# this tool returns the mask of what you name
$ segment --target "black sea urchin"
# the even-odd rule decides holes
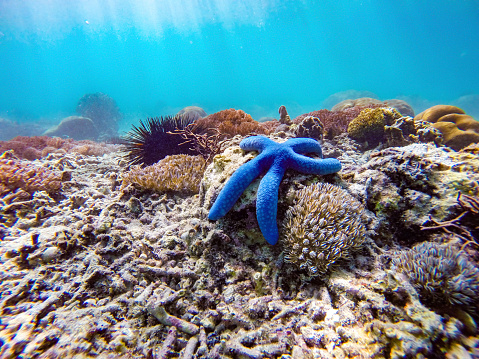
[[[126,159],[130,165],[137,165],[148,166],[156,163],[160,160],[169,155],[183,154],[194,155],[198,154],[194,150],[190,149],[189,146],[180,135],[171,133],[177,129],[183,129],[189,124],[194,122],[194,117],[184,116],[167,116],[161,117],[147,118],[146,122],[140,121],[140,125],[137,127],[133,125],[131,131],[127,133],[124,139],[127,150]]]

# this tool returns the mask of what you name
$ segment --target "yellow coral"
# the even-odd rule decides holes
[[[133,184],[145,190],[149,190],[157,192],[170,192],[197,193],[199,190],[199,184],[202,178],[205,166],[205,161],[202,156],[193,156],[181,154],[168,156],[157,163],[153,165],[142,168],[139,166],[135,166],[129,171],[122,175],[123,187]]]
[[[384,126],[393,124],[395,120],[400,118],[401,114],[396,110],[392,108],[366,108],[354,119],[348,124],[348,133],[350,137],[359,141],[367,141],[371,143],[377,143],[383,140],[384,134]]]
[[[287,211],[283,226],[285,252],[287,261],[297,264],[300,268],[308,270],[311,276],[315,276],[326,271],[331,265],[339,259],[348,257],[350,251],[359,247],[364,241],[365,228],[362,220],[363,208],[361,204],[344,190],[336,186],[329,184],[320,183],[304,188],[296,193],[296,204]]]

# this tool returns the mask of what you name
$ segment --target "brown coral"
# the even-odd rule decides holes
[[[55,193],[61,190],[62,184],[62,175],[43,167],[38,166],[13,158],[6,158],[5,153],[0,159],[0,196],[19,190],[32,194],[36,191],[45,191],[51,194]]]
[[[319,118],[312,116],[306,116],[301,122],[294,130],[296,137],[306,137],[321,140],[323,139],[324,127],[322,123]]]
[[[312,277],[326,271],[331,265],[341,258],[347,258],[351,251],[361,246],[364,240],[365,230],[362,218],[363,214],[363,209],[360,203],[343,189],[330,184],[319,183],[300,190],[296,194],[296,204],[287,211],[283,226],[283,238],[286,254],[286,260],[298,265],[301,269],[307,269]]]
[[[479,142],[479,121],[476,121],[473,117],[466,115],[464,111],[458,107],[446,105],[437,105],[426,110],[416,116],[414,120],[430,121],[436,129],[438,129],[443,135],[445,145],[457,151],[473,143]]]
[[[199,184],[202,178],[206,162],[202,156],[193,156],[181,154],[168,156],[161,160],[157,163],[143,168],[135,166],[130,170],[122,175],[123,184],[122,188],[131,184],[135,185],[141,189],[159,192],[174,192],[190,194],[199,192]]]
[[[198,133],[203,133],[207,132],[210,134],[214,134],[212,129],[216,129],[221,133],[223,138],[230,138],[239,135],[245,136],[253,133],[258,134],[268,134],[265,127],[255,120],[248,114],[241,110],[226,109],[197,120],[196,122],[196,128],[194,131]]]

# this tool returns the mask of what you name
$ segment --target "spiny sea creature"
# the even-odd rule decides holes
[[[455,305],[463,308],[471,314],[477,314],[479,302],[477,295],[479,292],[479,269],[470,261],[458,251],[453,250],[451,246],[428,242],[425,242],[415,246],[409,250],[398,252],[393,259],[393,264],[395,269],[404,273],[418,291],[425,304],[443,309]]]
[[[303,269],[307,269],[311,276],[316,276],[324,272],[335,262],[341,258],[347,258],[352,250],[359,248],[364,240],[365,229],[362,218],[364,210],[361,204],[347,192],[339,187],[325,183],[319,183],[303,188],[295,194],[295,204],[287,211],[283,226],[285,250],[286,254],[285,259],[289,262],[296,264]]]
[[[168,155],[184,154],[193,155],[197,154],[184,143],[184,138],[172,132],[178,129],[183,129],[188,125],[194,121],[194,117],[184,116],[167,116],[161,117],[147,118],[146,122],[140,121],[140,125],[137,127],[133,125],[131,131],[127,133],[124,138],[128,153],[124,156],[130,165],[137,165],[148,166],[156,163]]]
[[[340,162],[334,158],[322,159],[322,149],[316,140],[308,138],[296,138],[290,139],[283,143],[277,143],[265,136],[252,136],[241,141],[240,148],[246,151],[259,151],[259,155],[236,170],[221,191],[211,209],[208,218],[212,220],[216,220],[224,216],[233,206],[244,191],[255,178],[266,172],[260,183],[257,194],[256,209],[257,218],[260,229],[267,242],[273,245],[277,243],[279,235],[276,219],[279,186],[284,174],[287,169],[293,169],[299,172],[310,174],[323,175],[338,172],[341,168]],[[321,158],[316,159],[305,156],[300,153],[317,153]]]

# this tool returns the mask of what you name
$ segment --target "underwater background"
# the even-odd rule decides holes
[[[257,120],[275,117],[279,106],[285,104],[293,117],[305,112],[331,107],[342,100],[355,97],[397,98],[406,100],[417,113],[437,103],[453,104],[462,108],[473,117],[479,116],[479,1],[465,1],[356,1],[197,0],[125,1],[90,0],[73,2],[58,0],[1,0],[0,5],[0,116],[13,121],[43,123],[47,127],[74,113],[79,99],[87,93],[105,93],[116,101],[123,117],[120,127],[123,131],[143,117],[173,114],[185,106],[196,105],[211,113],[228,108],[240,108]]]

